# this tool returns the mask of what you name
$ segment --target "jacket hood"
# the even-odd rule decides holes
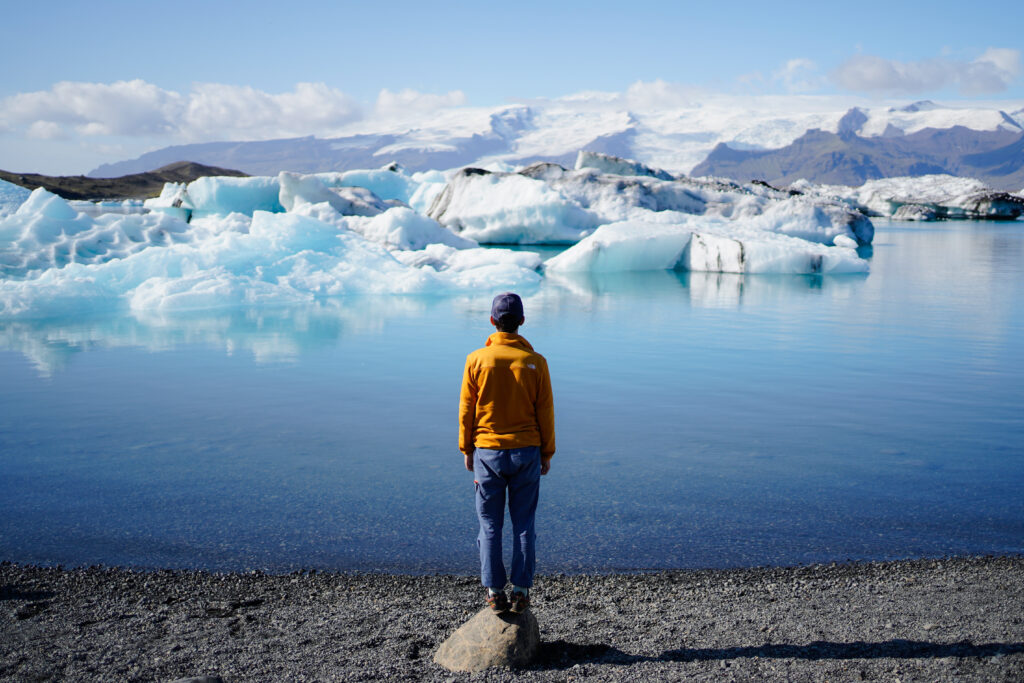
[[[517,334],[498,331],[490,335],[486,341],[485,346],[498,345],[505,345],[518,347],[529,351],[533,351],[532,345],[524,338]]]

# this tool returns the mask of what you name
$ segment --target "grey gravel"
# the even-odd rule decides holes
[[[481,608],[482,592],[475,577],[315,573],[276,575],[86,568],[69,570],[0,563],[0,679],[24,681],[67,680],[169,681],[218,675],[224,681],[418,680],[427,681],[591,680],[600,681],[752,680],[1024,681],[1024,557],[985,557],[797,567],[607,575],[563,575],[540,577],[532,597],[543,640],[539,662],[526,670],[497,669],[478,674],[450,674],[431,661],[432,652],[456,628]]]

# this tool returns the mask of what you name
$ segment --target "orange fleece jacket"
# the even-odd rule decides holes
[[[535,352],[526,340],[517,334],[495,332],[487,339],[486,346],[471,353],[467,357],[461,390],[459,448],[467,456],[476,448],[501,449],[540,446],[542,457],[551,457],[555,451],[554,412],[550,377],[545,357]]]

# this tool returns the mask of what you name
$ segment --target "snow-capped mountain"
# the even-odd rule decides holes
[[[901,161],[892,165],[894,175],[915,175],[914,164],[921,163],[922,173],[959,172],[940,163],[912,140],[936,135],[931,130],[957,130],[957,144],[981,154],[993,154],[1018,169],[1024,165],[1011,149],[999,151],[1024,136],[1024,107],[1008,112],[998,108],[944,106],[927,100],[899,106],[844,106],[833,98],[793,97],[740,98],[714,95],[673,108],[646,108],[640,103],[584,96],[488,108],[458,107],[403,119],[363,120],[329,138],[311,137],[281,140],[206,143],[166,147],[132,160],[101,166],[88,175],[100,177],[140,172],[185,159],[270,176],[283,170],[307,173],[378,167],[395,160],[411,171],[469,166],[518,167],[542,160],[571,166],[580,149],[632,159],[684,175],[695,171],[738,177],[748,172],[748,168],[701,164],[714,152],[711,159],[783,149],[802,139],[804,152],[812,157],[822,150],[807,147],[817,138],[805,139],[809,130],[866,141]],[[815,169],[797,163],[813,182],[853,182],[856,178],[815,177]],[[1003,183],[986,177],[990,184],[1001,187]],[[883,163],[879,173],[888,174]],[[762,179],[778,181],[781,176]]]

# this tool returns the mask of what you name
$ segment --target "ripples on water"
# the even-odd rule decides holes
[[[543,487],[538,520],[540,572],[729,566],[991,552],[1024,552],[1023,357],[1024,224],[943,223],[927,225],[879,222],[870,276],[763,276],[663,272],[548,280],[528,294],[525,336],[550,360],[555,388],[559,451]],[[284,570],[294,568],[475,572],[472,482],[455,447],[457,395],[464,356],[486,338],[490,292],[478,297],[343,299],[309,307],[223,311],[170,317],[0,323],[0,547],[3,558],[27,562]]]

